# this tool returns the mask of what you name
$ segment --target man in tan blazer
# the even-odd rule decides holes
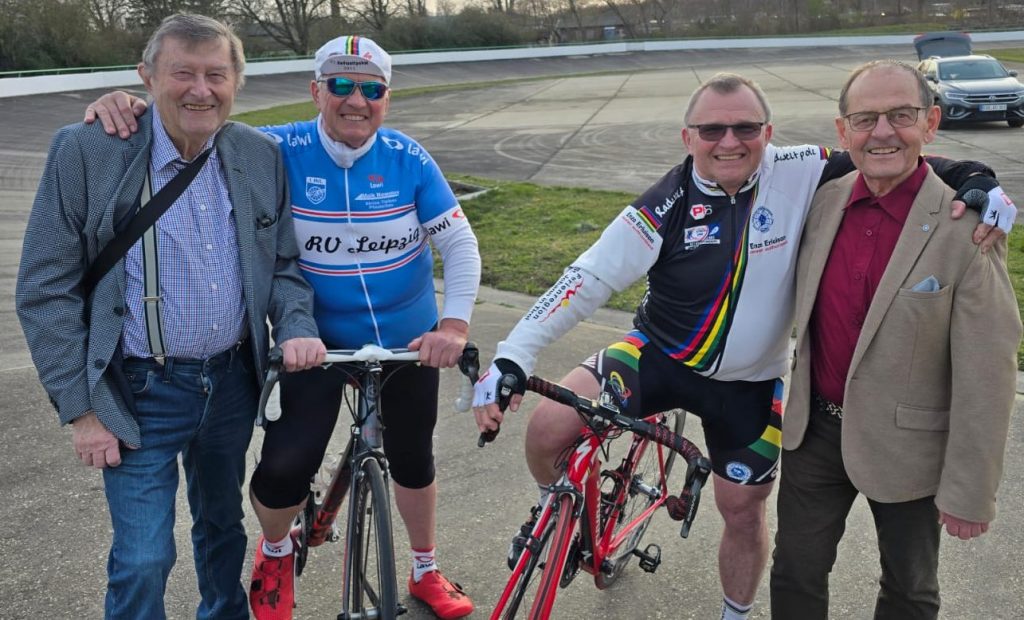
[[[1005,264],[1006,242],[983,254],[970,240],[968,222],[947,217],[953,193],[920,158],[921,148],[934,138],[940,117],[923,77],[911,67],[891,60],[865,64],[853,71],[841,94],[836,124],[840,140],[859,170],[819,188],[806,223],[797,267],[796,351],[788,407],[783,423],[782,473],[778,502],[778,528],[771,578],[772,612],[774,619],[828,617],[828,577],[852,502],[860,492],[868,499],[878,534],[882,574],[874,618],[937,618],[939,606],[937,571],[939,538],[943,524],[949,534],[966,540],[983,534],[993,518],[1015,388],[1015,354],[1023,330]]]

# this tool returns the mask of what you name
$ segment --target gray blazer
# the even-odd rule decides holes
[[[152,135],[152,114],[148,112],[139,119],[140,130],[126,141],[105,134],[100,125],[75,124],[62,128],[54,137],[26,230],[16,290],[16,307],[38,375],[64,424],[93,409],[104,426],[128,446],[141,446],[139,427],[106,370],[111,363],[117,363],[124,318],[125,272],[122,261],[108,272],[86,299],[79,284],[85,270],[131,215],[147,171]],[[249,127],[228,122],[217,145],[233,208],[240,254],[242,283],[255,367],[262,382],[268,346],[267,317],[273,326],[273,336],[277,343],[295,337],[317,337],[318,333],[312,314],[313,292],[295,264],[298,255],[281,156],[272,139]]]

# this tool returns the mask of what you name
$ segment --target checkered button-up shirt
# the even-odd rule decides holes
[[[194,359],[205,359],[225,350],[240,340],[245,332],[245,306],[242,292],[237,239],[231,204],[218,153],[214,151],[191,184],[158,221],[159,270],[164,349],[167,356]],[[122,333],[125,357],[150,357],[143,307],[143,274],[141,239],[128,252],[125,260],[127,313]],[[158,111],[154,105],[153,132],[154,136],[149,168],[154,195],[186,165],[162,124]],[[214,140],[211,136],[204,148],[211,148]]]

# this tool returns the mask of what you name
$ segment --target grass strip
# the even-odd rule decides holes
[[[983,54],[987,54],[1001,61],[1006,62],[1024,63],[1024,48],[1006,48],[1004,49],[976,50],[976,53]]]

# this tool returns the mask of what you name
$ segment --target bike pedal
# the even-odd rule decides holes
[[[399,603],[398,606],[397,610],[396,615],[400,616],[408,612],[408,610],[403,604]]]
[[[654,573],[660,565],[661,561],[661,548],[656,544],[649,544],[642,552],[638,549],[633,549],[633,554],[639,558],[639,565],[642,570],[649,573]]]

